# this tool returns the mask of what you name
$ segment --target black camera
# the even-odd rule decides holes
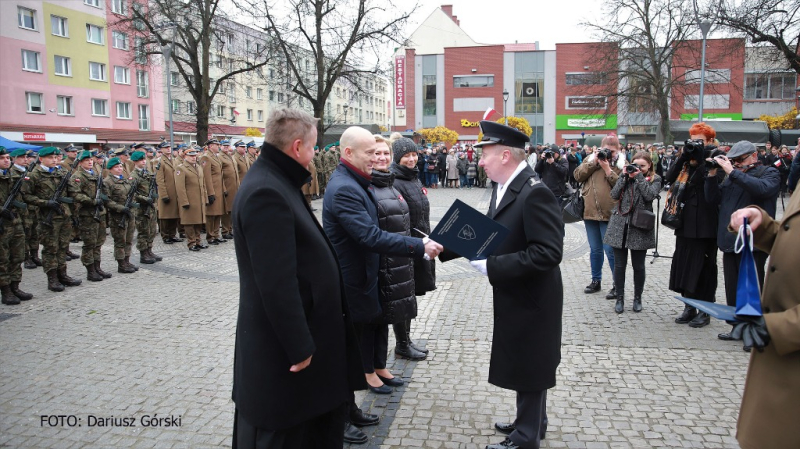
[[[638,166],[634,164],[629,164],[631,165],[627,165],[625,168],[626,173],[631,174],[635,173],[640,170]]]
[[[718,149],[714,149],[706,152],[706,163],[710,169],[717,168],[721,168],[718,162],[714,158],[718,156],[727,154],[723,151]]]
[[[684,151],[687,155],[702,154],[705,147],[705,142],[701,139],[691,139],[685,141],[684,146]]]
[[[598,150],[597,157],[598,160],[610,161],[612,157],[612,151],[606,148],[602,149]]]
[[[543,156],[545,159],[549,159],[554,158],[554,152],[551,150],[547,150],[543,152]]]

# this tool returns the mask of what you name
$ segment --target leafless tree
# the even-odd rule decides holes
[[[190,117],[196,121],[196,140],[202,143],[209,137],[209,116],[215,96],[238,76],[261,76],[257,73],[267,64],[272,50],[261,32],[252,29],[253,38],[252,47],[246,49],[246,43],[252,43],[242,37],[242,33],[247,34],[246,27],[226,19],[226,14],[220,7],[221,0],[136,0],[131,3],[130,10],[118,15],[118,19],[108,24],[111,29],[134,38],[134,52],[131,59],[131,65],[146,65],[158,63],[151,55],[163,55],[173,41],[174,49],[171,53],[171,71],[175,71],[196,104],[196,112]],[[170,74],[166,74],[168,82],[172,82]]]
[[[410,16],[418,6],[413,4],[406,10],[398,4],[377,0],[289,0],[281,3],[286,10],[276,13],[276,2],[272,0],[234,0],[240,9],[248,12],[256,22],[263,21],[264,27],[281,57],[277,65],[279,73],[283,74],[289,90],[310,103],[314,116],[320,119],[318,127],[318,144],[322,145],[323,135],[327,125],[325,118],[325,106],[338,80],[346,79],[363,91],[365,76],[379,73],[380,57],[389,43],[400,43],[403,39],[401,33]]]

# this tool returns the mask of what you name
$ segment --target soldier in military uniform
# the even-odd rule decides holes
[[[123,167],[122,175],[126,178],[130,178],[131,171],[133,168],[132,164],[129,160],[130,153],[126,147],[120,147],[112,152],[112,156],[118,158]]]
[[[154,173],[149,172],[146,167],[148,163],[145,152],[136,150],[129,159],[134,162],[134,170],[131,176],[138,182],[135,200],[140,205],[136,213],[137,243],[137,249],[140,253],[140,263],[151,264],[163,260],[161,256],[152,253],[152,246],[157,230],[157,216],[155,205],[158,195],[155,190],[151,193],[151,184],[155,187],[157,182]]]
[[[26,208],[19,211],[23,224],[25,236],[25,259],[23,265],[26,269],[34,269],[42,264],[38,256],[39,239],[38,228],[38,208],[32,205],[28,204]],[[27,176],[28,167],[34,158],[34,153],[30,150],[19,149],[9,153],[13,163],[11,170],[20,176]],[[21,194],[18,200],[22,201]]]
[[[243,141],[239,141],[235,143],[235,151],[234,160],[236,161],[238,174],[240,182],[241,182],[249,169],[251,165],[250,161],[247,155],[246,145]]]
[[[145,168],[146,168],[148,172],[152,174],[156,172],[156,165],[158,164],[159,160],[157,156],[157,153],[155,148],[149,145],[146,149],[146,156],[147,160]]]
[[[259,150],[254,141],[251,141],[246,144],[247,155],[248,157],[250,167],[254,164],[257,158],[258,154],[258,150]]]
[[[222,167],[222,163],[219,154],[219,141],[216,139],[212,139],[205,143],[209,151],[201,157],[200,162],[203,172],[205,187],[207,194],[206,220],[205,223],[207,232],[206,236],[207,244],[216,245],[227,241],[220,238],[220,233],[221,219],[224,212],[224,205],[223,196],[226,189],[223,178]]]
[[[98,188],[98,180],[102,180],[100,172],[96,170],[91,152],[84,150],[79,153],[76,159],[79,165],[73,174],[71,181],[68,185],[69,194],[75,201],[79,232],[83,242],[82,253],[80,258],[87,271],[87,280],[94,282],[113,276],[101,269],[101,250],[106,238],[106,214],[103,197],[102,190]]]
[[[26,206],[18,192],[7,208],[2,208],[8,200],[14,186],[19,182],[25,182],[23,178],[24,174],[11,169],[12,161],[10,154],[4,147],[0,146],[0,218],[1,222],[0,227],[0,289],[3,304],[16,305],[22,300],[32,299],[32,295],[19,289],[22,273],[21,265],[25,258],[25,236],[22,216],[25,212]]]
[[[180,207],[180,220],[185,232],[189,249],[194,252],[209,247],[200,243],[200,232],[206,216],[206,207],[207,195],[203,175],[202,166],[197,163],[197,151],[192,149],[184,152],[184,161],[175,168],[175,181],[178,200]]]
[[[179,206],[177,200],[177,193],[175,185],[175,169],[179,162],[177,158],[173,157],[172,150],[168,142],[164,142],[159,145],[161,152],[161,156],[155,172],[158,190],[159,198],[157,205],[161,236],[164,243],[171,244],[184,241],[177,237],[177,233],[179,218]]]
[[[43,246],[42,258],[43,268],[48,278],[48,289],[57,292],[63,291],[65,286],[77,286],[81,284],[82,280],[74,279],[67,275],[66,254],[69,246],[72,230],[71,211],[67,206],[73,202],[72,198],[68,196],[68,192],[63,192],[61,198],[53,198],[56,190],[68,172],[58,167],[61,157],[61,151],[55,147],[46,147],[39,151],[40,165],[30,172],[28,181],[23,184],[23,193],[24,201],[39,208],[40,217],[43,221],[41,231],[41,242]],[[49,215],[50,220],[46,221]]]
[[[219,156],[222,163],[222,168],[224,191],[222,200],[224,204],[224,214],[221,221],[222,227],[222,239],[233,239],[233,234],[231,214],[233,204],[240,182],[237,164],[233,156],[234,152],[228,140],[222,141],[222,150]]]
[[[118,264],[118,273],[134,273],[139,268],[130,263],[130,259],[136,216],[136,210],[140,204],[134,201],[130,204],[130,208],[125,206],[130,192],[133,187],[133,179],[124,176],[124,165],[119,158],[113,157],[107,162],[106,167],[109,174],[103,181],[103,192],[108,199],[106,203],[109,213],[109,225],[114,243],[114,257]]]

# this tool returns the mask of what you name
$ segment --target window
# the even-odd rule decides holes
[[[263,121],[263,110],[258,110],[257,113],[257,119],[259,122]]]
[[[217,117],[220,118],[224,117],[225,113],[225,110],[224,106],[220,105],[217,105]]]
[[[179,74],[180,73],[172,71],[174,72],[170,72],[170,84],[173,86],[178,86]]]
[[[248,121],[252,121],[253,119],[253,110],[251,109],[247,109],[247,119]]]
[[[113,12],[117,14],[126,15],[127,13],[127,7],[126,0],[111,0],[112,13]]]
[[[116,102],[117,110],[117,119],[126,119],[131,120],[131,103],[127,102]]]
[[[18,6],[18,26],[22,28],[36,31],[38,29],[37,24],[36,15],[36,11],[34,10]]]
[[[71,58],[55,55],[54,58],[54,71],[55,75],[64,76],[72,76],[71,67]]]
[[[228,45],[231,46],[233,45],[234,39],[234,35],[230,33],[227,36]]]
[[[778,100],[795,100],[795,82],[796,74],[793,72],[785,73],[749,73],[745,74],[745,79],[744,100],[765,100],[769,99]]]
[[[279,103],[283,103],[284,101],[284,94],[280,92],[278,94],[278,101]]]
[[[186,104],[186,110],[187,114],[195,114],[196,110],[196,107],[194,102],[192,101],[187,101]]]
[[[246,97],[248,98],[252,98],[252,87],[250,86],[246,86]]]
[[[145,71],[137,70],[137,96],[141,98],[146,98],[149,96],[148,79],[148,73]]]
[[[218,90],[218,93],[223,95],[226,94],[226,83],[221,83]],[[213,85],[210,78],[210,86],[214,86]]]
[[[139,108],[139,127],[140,131],[150,131],[149,106],[147,105],[139,105],[138,110]]]
[[[453,86],[457,88],[470,87],[494,87],[494,75],[465,75],[463,76],[453,76]]]
[[[129,49],[128,39],[127,38],[127,34],[117,31],[112,31],[112,42],[113,48],[125,50]]]
[[[100,8],[100,0],[84,0],[84,4],[98,8]]]
[[[706,69],[705,76],[705,84],[725,84],[731,81],[731,69]],[[685,74],[685,82],[691,84],[699,84],[701,80],[701,70],[687,70]]]
[[[171,101],[172,111],[174,113],[179,113],[180,111],[180,100],[173,100]]]
[[[22,67],[24,71],[41,72],[41,68],[40,53],[28,50],[22,50]]]
[[[100,99],[91,99],[92,109],[92,115],[97,116],[108,116],[108,100]]]
[[[136,37],[134,40],[135,58],[135,63],[138,64],[143,64],[141,65],[147,64],[147,56],[143,38]]]
[[[130,69],[126,67],[116,66],[114,68],[114,75],[115,83],[120,84],[130,84]]]
[[[566,81],[565,79],[567,85],[586,85],[607,84],[607,77],[605,73],[597,72],[580,72],[576,73],[565,73]]]
[[[341,91],[339,87],[336,87],[336,96],[340,98],[341,98]]]
[[[256,90],[256,99],[258,100],[262,100],[263,98],[263,89],[259,88],[257,89]]]
[[[63,37],[68,37],[68,19],[59,16],[51,15],[51,31],[52,35]]]
[[[33,113],[44,114],[43,93],[38,93],[26,92],[27,108],[27,113]]]
[[[70,96],[57,96],[57,105],[58,107],[57,111],[58,115],[74,115],[73,108],[73,98]]]
[[[272,68],[270,68],[269,71],[269,79],[274,79],[275,77],[275,70]]]
[[[274,101],[275,99],[275,91],[271,90],[269,92],[269,101]]]
[[[104,40],[103,33],[104,28],[96,25],[90,24],[86,24],[86,28],[87,42],[101,45],[104,44]]]
[[[230,113],[229,117],[234,120],[235,120],[236,116],[238,115],[234,107],[230,107],[229,109]]]
[[[235,84],[231,82],[229,84],[227,89],[228,93],[228,101],[233,102],[237,101],[236,100]]]
[[[106,68],[105,64],[94,62],[89,62],[90,70],[90,80],[101,81],[106,82]]]

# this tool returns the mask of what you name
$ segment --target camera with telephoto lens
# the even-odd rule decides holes
[[[606,161],[610,161],[612,157],[612,153],[610,149],[604,148],[599,150],[598,149],[597,159],[600,160]]]
[[[640,170],[638,166],[634,164],[629,164],[631,165],[627,165],[625,168],[626,173],[631,174],[635,173]]]
[[[549,159],[554,158],[554,153],[553,151],[548,149],[549,150],[547,150],[543,152],[543,156],[545,159]]]
[[[714,159],[715,157],[726,154],[723,150],[716,149],[706,151],[707,156],[706,159],[706,163],[709,169],[721,168],[717,160]]]
[[[685,141],[684,146],[684,152],[688,155],[702,154],[702,153],[705,148],[705,142],[701,139],[691,139]]]

